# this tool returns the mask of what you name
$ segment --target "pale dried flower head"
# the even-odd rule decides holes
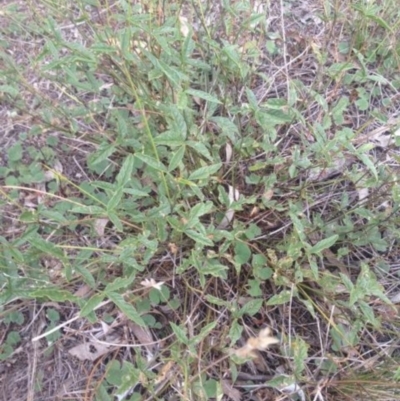
[[[154,288],[160,291],[161,291],[161,288],[164,283],[165,282],[158,282],[158,283],[152,278],[150,279],[146,279],[140,282],[141,285],[146,288]]]
[[[269,328],[265,328],[260,331],[257,337],[250,337],[244,346],[234,351],[235,355],[242,358],[256,358],[258,354],[254,351],[263,351],[267,349],[271,345],[279,343],[279,341],[277,338],[270,336],[271,332]]]

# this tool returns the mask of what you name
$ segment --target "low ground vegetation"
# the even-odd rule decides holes
[[[397,1],[187,1],[179,2],[108,0],[6,1],[0,12],[0,198],[1,218],[0,247],[0,353],[1,397],[8,400],[314,400],[399,400],[400,358],[399,282],[400,232],[400,12]]]

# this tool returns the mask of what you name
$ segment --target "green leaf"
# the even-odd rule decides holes
[[[362,111],[366,111],[370,107],[370,103],[368,99],[364,97],[360,98],[355,102],[355,103],[359,110]]]
[[[160,68],[173,86],[177,88],[180,88],[180,82],[183,80],[187,80],[187,78],[181,71],[176,68],[170,67],[172,66],[166,63],[161,60],[159,60],[159,66]]]
[[[186,150],[186,148],[185,146],[181,146],[177,150],[173,152],[173,155],[170,160],[168,168],[168,172],[170,172],[177,168],[182,161]]]
[[[306,364],[306,360],[308,356],[308,350],[309,346],[308,345],[302,338],[298,337],[292,343],[291,350],[293,354],[294,369],[294,373],[296,377],[300,377],[301,373],[304,371]]]
[[[382,284],[378,282],[376,275],[371,271],[370,267],[365,263],[361,263],[361,271],[359,275],[355,286],[350,293],[350,299],[349,303],[352,305],[358,300],[368,295],[372,295],[378,297],[387,304],[391,305],[389,298],[385,294],[385,290]]]
[[[184,144],[184,140],[182,138],[182,134],[178,133],[180,132],[175,130],[170,129],[156,136],[154,140],[155,144],[160,145],[165,145],[171,148],[178,147],[176,146],[181,146]]]
[[[333,119],[336,124],[341,125],[344,121],[343,114],[349,104],[349,98],[345,96],[341,97],[337,104],[333,107],[332,111],[332,115]]]
[[[196,341],[197,343],[201,341],[205,338],[210,334],[217,324],[217,321],[213,321],[202,328],[200,332],[196,337]]]
[[[23,152],[21,143],[18,142],[9,148],[7,153],[8,155],[8,159],[13,162],[16,162],[21,160],[23,155]]]
[[[128,131],[127,118],[124,114],[122,110],[120,110],[117,114],[117,131],[120,137],[122,138],[126,138]]]
[[[0,85],[0,94],[1,92],[10,94],[12,97],[16,97],[20,92],[18,88],[8,85]]]
[[[108,292],[107,295],[112,302],[131,320],[139,325],[143,327],[147,327],[145,323],[136,310],[133,306],[125,301],[122,295],[114,292]]]
[[[29,211],[25,211],[23,212],[22,212],[19,218],[20,221],[24,223],[33,223],[37,221],[38,221],[38,216],[37,212]]]
[[[131,43],[132,35],[132,31],[131,27],[126,27],[120,32],[119,33],[119,37],[120,45],[119,47],[125,60],[132,60],[132,52]]]
[[[393,31],[392,27],[387,22],[377,15],[368,13],[366,16],[375,22],[383,28],[387,30],[392,33]]]
[[[58,249],[55,245],[48,241],[46,241],[41,238],[37,236],[33,237],[31,237],[29,243],[35,248],[43,252],[44,253],[50,254],[58,258],[63,259],[64,257],[63,251],[59,248]]]
[[[180,92],[176,94],[177,100],[176,105],[178,110],[182,111],[187,109],[188,105],[188,97],[184,91],[178,91]]]
[[[100,163],[105,160],[110,156],[116,151],[116,147],[107,143],[102,143],[99,147],[98,151],[90,155],[88,161],[90,166],[91,165],[95,165]]]
[[[168,79],[174,88],[179,88],[181,80],[187,80],[187,79],[186,75],[185,75],[178,70],[172,67],[161,60],[160,60],[154,56],[149,52],[145,51],[147,52],[144,52],[156,69],[160,70]]]
[[[256,270],[255,269],[254,276],[261,280],[267,280],[271,278],[273,274],[273,270],[269,267],[264,267]]]
[[[108,394],[107,389],[108,386],[106,386],[103,384],[102,384],[97,388],[96,393],[95,401],[113,401],[110,395]],[[102,382],[105,383],[106,383],[106,381]],[[108,380],[108,376],[107,374],[107,378]]]
[[[213,207],[213,202],[209,201],[205,203],[201,202],[196,204],[190,211],[189,216],[189,220],[194,219],[196,219],[204,215],[209,213],[211,211]]]
[[[121,221],[117,215],[116,213],[109,211],[107,214],[107,215],[110,220],[114,225],[116,229],[120,232],[123,232],[123,226]]]
[[[219,278],[226,279],[228,267],[223,265],[219,263],[215,260],[208,260],[202,265],[200,269],[198,269],[199,272],[204,275],[211,275]]]
[[[272,305],[279,305],[284,304],[290,301],[291,297],[291,291],[287,290],[284,290],[280,292],[280,293],[273,296],[267,301],[267,305],[271,306]]]
[[[59,223],[66,223],[70,221],[61,213],[56,211],[46,210],[42,210],[41,212],[41,216],[44,216],[50,219]]]
[[[77,213],[91,215],[101,214],[105,213],[105,209],[97,206],[88,206],[82,205],[80,206],[74,206],[72,209],[68,210],[72,213]]]
[[[119,277],[114,280],[106,286],[104,291],[107,293],[110,292],[114,292],[121,289],[125,289],[126,288],[132,284],[136,276],[136,272],[128,277],[125,278]]]
[[[190,175],[187,179],[191,181],[198,180],[203,180],[209,178],[211,175],[215,173],[220,169],[222,165],[221,163],[218,163],[213,165],[202,167],[196,170],[192,173]]]
[[[149,298],[152,303],[152,304],[157,305],[164,302],[168,302],[168,301],[170,294],[169,288],[167,286],[163,285],[162,287],[161,285],[161,291],[156,288],[152,288],[149,293]]]
[[[267,381],[266,384],[269,387],[276,388],[281,389],[279,388],[284,388],[289,386],[293,386],[293,388],[296,388],[292,385],[296,384],[296,386],[298,386],[294,377],[290,376],[286,375],[280,375],[276,376],[271,380]]]
[[[280,110],[267,110],[269,111],[261,110],[257,110],[255,114],[256,121],[261,127],[266,129],[275,127],[275,126],[289,123],[294,119],[290,115]]]
[[[246,263],[250,260],[252,254],[250,248],[246,243],[237,241],[234,248],[235,254],[235,261],[240,264],[242,265]]]
[[[354,287],[354,285],[349,277],[342,273],[339,274],[339,275],[342,280],[343,283],[348,291],[351,291]]]
[[[199,90],[190,89],[186,90],[186,93],[195,97],[197,97],[207,101],[219,104],[222,104],[222,102],[212,95],[206,92]]]
[[[14,348],[10,345],[6,343],[4,343],[0,349],[0,361],[4,361],[7,360],[14,351]]]
[[[121,370],[119,374],[120,380],[121,378],[121,383],[118,387],[118,394],[126,394],[137,384],[139,380],[139,376],[141,375],[141,371],[134,367],[136,366],[131,363],[123,360]],[[118,396],[117,399],[121,399],[126,398]]]
[[[297,209],[296,211],[293,205],[291,207],[292,210],[290,210],[289,215],[294,226],[296,230],[298,236],[302,239],[306,238],[305,237],[305,233],[304,235],[305,228],[302,221],[297,216]]]
[[[335,235],[332,236],[324,239],[320,241],[316,244],[310,248],[309,252],[312,254],[318,254],[322,251],[331,247],[336,243],[339,237],[336,233]]]
[[[180,343],[187,345],[189,341],[186,335],[186,331],[172,322],[170,322],[170,325],[175,335]]]
[[[77,264],[74,267],[77,272],[81,274],[81,275],[84,279],[84,282],[92,288],[92,289],[95,288],[96,284],[96,282],[93,276],[90,272],[89,270],[82,266]]]
[[[259,107],[257,98],[252,90],[246,87],[246,95],[249,102],[250,106],[253,110],[254,111],[256,111]]]
[[[48,298],[53,301],[56,302],[63,302],[68,301],[75,302],[79,299],[78,298],[67,291],[53,288],[46,288],[42,289],[39,289],[34,291],[30,293],[31,296],[35,298]]]
[[[264,300],[262,299],[253,299],[245,304],[240,310],[239,313],[240,316],[247,315],[252,316],[259,312],[263,304]]]
[[[129,156],[125,158],[124,162],[116,178],[116,180],[118,184],[118,188],[121,188],[125,186],[131,179],[134,166],[134,157],[133,155],[129,155]]]
[[[223,53],[226,54],[226,55],[239,70],[241,70],[241,58],[239,53],[237,49],[237,45],[232,45],[234,44],[230,45],[226,45],[223,49]]]
[[[191,238],[197,242],[195,243],[206,246],[212,246],[214,245],[213,241],[208,238],[204,235],[203,235],[196,231],[191,229],[187,229],[189,230],[185,230],[184,233]]]
[[[107,204],[107,210],[108,212],[112,211],[117,208],[117,207],[120,203],[123,195],[124,194],[123,189],[123,187],[119,187],[115,191]]]
[[[231,345],[235,344],[240,338],[243,331],[243,328],[238,322],[236,318],[231,325],[231,327],[228,336],[231,340]]]
[[[152,305],[159,305],[161,302],[161,295],[159,291],[156,289],[154,288],[150,290],[149,295],[149,300],[151,301]]]
[[[204,157],[208,160],[212,162],[213,162],[213,158],[209,150],[206,145],[200,142],[190,141],[188,141],[186,142],[187,146],[188,146],[193,149],[198,153]]]
[[[156,289],[153,289],[150,291],[155,290],[153,291],[158,291],[160,294],[161,299],[163,302],[167,302],[170,298],[171,294],[169,287],[165,285],[162,285],[160,290]]]
[[[181,52],[182,58],[185,64],[186,63],[190,61],[190,57],[193,52],[195,48],[195,43],[192,38],[192,35],[190,34],[185,37]]]
[[[258,297],[263,295],[263,293],[260,287],[260,282],[259,280],[251,279],[249,280],[248,281],[248,287],[247,292],[250,296],[254,297]]]
[[[182,113],[174,104],[169,107],[169,111],[171,122],[170,121],[171,130],[179,136],[180,141],[184,141],[186,139],[187,135],[187,131],[188,131],[186,122],[184,117]]]
[[[23,314],[19,311],[13,311],[4,316],[3,323],[7,324],[11,323],[15,323],[19,325],[22,325],[24,322],[25,318]]]
[[[109,383],[116,386],[120,386],[122,381],[121,368],[121,364],[119,361],[113,360],[112,359],[107,366],[107,379],[108,383]]]
[[[357,153],[357,156],[364,164],[370,171],[373,175],[376,180],[378,180],[378,173],[375,166],[374,162],[369,158],[367,154],[363,153]]]
[[[245,232],[245,237],[246,235],[247,239],[251,240],[261,235],[262,231],[261,231],[260,227],[255,224],[251,223],[248,227]]]
[[[46,316],[51,322],[55,323],[59,322],[60,318],[60,313],[56,310],[52,308],[48,308],[50,309],[47,309]]]
[[[257,270],[267,266],[267,259],[264,255],[260,254],[254,254],[252,258],[252,264],[253,268]]]
[[[222,132],[222,134],[226,136],[234,143],[236,143],[239,132],[238,128],[231,120],[226,117],[213,117],[209,120],[215,123],[221,128]]]
[[[207,294],[205,297],[207,301],[215,305],[227,307],[230,303],[229,302],[216,297],[210,294]]]
[[[19,333],[15,331],[10,331],[7,336],[6,341],[7,344],[13,346],[17,345],[21,340],[21,337]]]
[[[135,157],[151,167],[155,169],[160,171],[167,172],[167,170],[165,166],[159,161],[147,155],[139,153],[137,153],[136,152]]]
[[[262,104],[262,106],[268,109],[277,110],[282,110],[287,107],[287,102],[286,98],[271,98],[266,101],[266,102]]]
[[[315,319],[317,319],[317,317],[314,306],[313,302],[307,299],[305,299],[299,298],[299,299],[306,307],[308,311],[312,316]]]
[[[363,314],[366,319],[365,321],[368,323],[372,324],[377,330],[381,327],[381,323],[377,317],[375,315],[374,310],[368,303],[364,301],[359,301],[358,305]]]
[[[173,229],[179,232],[183,231],[184,227],[185,227],[181,220],[180,220],[173,216],[166,216],[166,220]]]
[[[124,193],[131,195],[136,198],[147,197],[149,196],[149,193],[139,189],[135,188],[126,188],[125,190],[124,188]]]
[[[80,312],[80,317],[84,317],[88,315],[93,312],[98,305],[104,300],[104,294],[102,293],[100,294],[96,294],[91,297],[83,306]]]

